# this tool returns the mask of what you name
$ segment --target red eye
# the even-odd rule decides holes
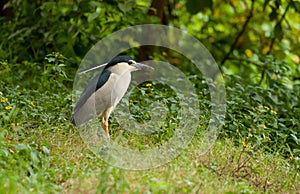
[[[133,60],[129,60],[128,63],[130,65],[137,63]]]

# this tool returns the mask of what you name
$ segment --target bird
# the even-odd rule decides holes
[[[99,73],[90,80],[81,95],[74,108],[72,116],[71,121],[75,126],[79,126],[87,122],[95,117],[94,111],[96,108],[96,115],[102,119],[101,123],[104,130],[108,139],[110,139],[108,124],[110,116],[113,111],[125,94],[128,88],[131,81],[131,72],[138,71],[151,71],[155,69],[150,66],[137,62],[130,57],[126,55],[119,55],[114,58],[106,64],[102,72]]]

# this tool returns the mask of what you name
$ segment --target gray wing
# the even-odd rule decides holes
[[[82,93],[80,98],[76,104],[75,109],[74,107],[74,112],[82,107],[91,96],[93,94],[105,84],[109,78],[111,74],[111,73],[109,70],[105,69],[102,73],[97,75],[91,79],[87,85],[86,89]]]
[[[73,116],[72,114],[71,122],[75,125],[80,125],[85,122],[91,119],[95,116],[95,113],[93,113],[88,102],[89,98],[97,92],[99,92],[101,87],[107,82],[111,75],[111,73],[109,70],[105,69],[103,72],[97,75],[90,80],[75,106]],[[87,104],[87,105],[84,104],[88,103]]]

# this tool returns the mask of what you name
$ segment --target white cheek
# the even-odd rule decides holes
[[[130,71],[136,71],[139,70],[135,67],[131,65],[130,67]]]

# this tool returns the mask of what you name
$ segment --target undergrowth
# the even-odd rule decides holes
[[[190,144],[182,151],[180,155],[168,164],[159,168],[143,171],[134,171],[122,170],[105,163],[92,153],[82,141],[76,128],[69,123],[72,107],[71,87],[72,83],[71,75],[72,71],[68,72],[64,69],[67,64],[66,59],[58,53],[47,55],[43,64],[25,62],[21,64],[10,64],[6,61],[1,61],[0,101],[0,129],[0,155],[1,159],[0,182],[0,191],[6,193],[36,193],[45,192],[58,193],[64,191],[68,193],[87,192],[151,192],[155,193],[164,192],[201,192],[205,193],[214,192],[253,193],[258,191],[263,192],[296,192],[300,190],[299,181],[300,157],[299,106],[299,85],[295,85],[291,88],[287,87],[279,81],[273,79],[271,87],[263,87],[243,82],[242,77],[225,75],[227,90],[227,113],[224,127],[214,147],[207,153],[201,156],[198,151],[201,146],[201,138],[196,135]],[[130,103],[133,116],[139,119],[150,116],[140,103],[149,103],[147,99],[162,99],[164,95],[168,95],[169,91],[156,92],[161,86],[153,82],[142,85]],[[167,117],[174,124],[166,123],[164,130],[172,131],[177,122],[176,117],[179,106],[177,97],[171,92],[167,101]],[[156,142],[168,137],[172,132],[163,132],[152,137],[140,139],[134,135],[129,134],[125,137],[134,142],[142,141],[144,144]],[[112,128],[118,128],[116,121],[112,118]],[[200,101],[203,107],[207,107],[207,100]],[[116,135],[122,130],[116,130],[112,133]],[[209,117],[202,117],[204,124]],[[26,69],[16,67],[24,64]],[[206,125],[202,125],[198,130],[203,130]],[[200,91],[198,98],[204,98]],[[143,97],[143,101],[138,100],[139,95]],[[143,95],[150,92],[150,96]]]

